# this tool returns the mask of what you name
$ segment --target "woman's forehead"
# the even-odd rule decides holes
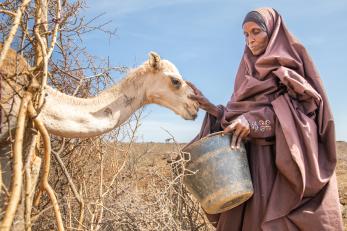
[[[246,32],[248,32],[254,29],[262,29],[257,23],[250,21],[251,22],[247,22],[243,24],[243,30]]]

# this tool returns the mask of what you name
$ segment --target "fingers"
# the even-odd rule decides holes
[[[236,150],[240,149],[242,140],[248,135],[248,131],[244,129],[240,128],[242,129],[236,129],[233,134],[231,142],[231,148],[235,150]]]
[[[233,122],[223,130],[225,131],[223,132],[228,133],[232,133],[235,129],[237,122],[235,121]]]
[[[193,90],[196,95],[202,95],[201,91],[192,83],[188,81],[185,82],[193,89]]]
[[[196,95],[190,94],[192,95],[188,95],[188,98],[196,101],[197,102],[198,102],[200,108],[207,111],[208,112],[211,107],[211,103],[202,95]]]
[[[191,94],[192,95],[188,95],[188,99],[189,98],[196,101],[201,105],[202,104],[204,104],[205,100],[205,98],[204,97],[199,95],[195,95]]]
[[[200,97],[196,95],[192,94],[187,96],[189,97],[188,98],[192,99],[193,100],[198,100]]]
[[[195,88],[195,85],[194,84],[187,80],[184,81],[192,88]]]
[[[246,125],[243,120],[237,119],[236,119],[228,126],[224,129],[224,132],[227,133],[233,133],[231,140],[231,144],[230,144],[232,149],[238,149],[240,148],[242,139],[244,139],[250,132],[248,124],[248,121]]]
[[[196,86],[192,83],[188,81],[185,82],[194,90],[194,93],[197,89]]]
[[[236,149],[240,149],[241,145],[241,141],[248,136],[249,132],[250,131],[244,130],[243,130],[239,136],[237,140],[236,147]]]
[[[196,86],[192,83],[190,81],[186,81],[187,84],[194,90],[198,90]]]
[[[230,144],[232,149],[234,149],[237,141],[238,135],[238,130],[236,130],[236,127],[238,122],[236,121],[233,122],[223,130],[225,131],[223,132],[228,133],[233,133],[231,140],[231,144]]]
[[[236,130],[235,130],[232,136],[231,144],[231,148],[234,149],[238,148],[236,147],[238,140],[242,139],[238,136],[240,136],[240,132],[242,132],[238,129]]]

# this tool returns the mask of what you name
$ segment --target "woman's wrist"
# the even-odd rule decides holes
[[[210,103],[206,110],[208,113],[218,118],[220,117],[222,112],[221,109],[211,103]]]

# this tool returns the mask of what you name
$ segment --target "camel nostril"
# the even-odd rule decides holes
[[[195,104],[194,107],[195,111],[197,112],[199,109],[199,104]]]

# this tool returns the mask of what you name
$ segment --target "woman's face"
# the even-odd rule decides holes
[[[269,40],[269,39],[266,32],[262,30],[260,26],[257,23],[253,22],[248,22],[244,23],[243,28],[246,44],[251,51],[253,55],[257,56],[263,54],[265,51],[267,47]]]

